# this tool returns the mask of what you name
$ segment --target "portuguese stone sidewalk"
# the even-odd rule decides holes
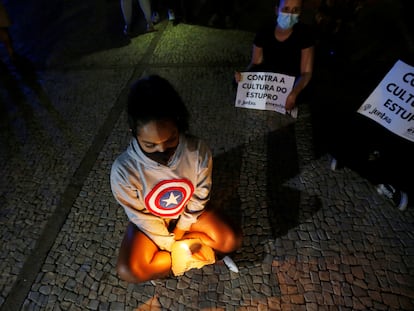
[[[253,32],[245,30],[220,29],[188,24],[173,25],[163,20],[156,32],[141,34],[125,43],[119,27],[107,36],[120,38],[115,44],[91,50],[82,35],[94,41],[94,35],[79,30],[67,33],[67,42],[56,44],[45,66],[34,75],[21,74],[9,64],[8,72],[2,75],[0,94],[1,105],[0,158],[0,230],[1,234],[0,271],[0,310],[339,310],[414,310],[414,208],[401,213],[376,192],[374,186],[349,169],[331,172],[329,154],[315,152],[312,117],[309,105],[303,105],[296,120],[276,113],[234,107],[233,71],[243,68],[249,62]],[[214,156],[214,184],[212,203],[221,206],[241,223],[245,235],[242,248],[232,256],[239,268],[239,273],[231,272],[221,263],[190,271],[179,277],[136,285],[120,281],[115,272],[116,256],[128,219],[113,199],[109,185],[109,171],[113,160],[127,147],[129,136],[124,109],[128,86],[139,77],[152,73],[159,74],[171,81],[182,96],[191,112],[191,132],[205,139],[212,148]],[[96,39],[101,44],[106,37],[101,33]],[[321,81],[329,79],[321,75],[314,78]]]

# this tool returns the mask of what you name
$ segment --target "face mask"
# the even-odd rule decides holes
[[[167,166],[168,162],[175,152],[176,148],[176,147],[173,148],[169,148],[167,149],[163,152],[156,152],[148,153],[141,149],[146,156],[154,161]]]
[[[289,29],[293,27],[297,22],[298,24],[299,14],[295,14],[287,13],[280,12],[277,18],[277,22],[280,28],[281,27],[283,29]]]

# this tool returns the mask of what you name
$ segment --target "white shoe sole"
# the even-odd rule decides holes
[[[237,266],[234,262],[229,256],[225,256],[223,259],[223,261],[226,265],[232,272],[239,273],[239,270]]]

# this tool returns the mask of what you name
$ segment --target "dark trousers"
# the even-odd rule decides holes
[[[387,183],[413,195],[412,182],[412,178],[414,175],[414,143],[395,134],[374,121],[366,117],[355,112],[346,118],[331,123],[330,129],[333,133],[328,148],[329,153],[338,160],[339,164],[346,166],[353,170],[374,184]]]

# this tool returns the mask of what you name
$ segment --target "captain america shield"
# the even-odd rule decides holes
[[[166,180],[159,183],[148,193],[145,199],[146,207],[153,214],[161,217],[170,218],[174,218],[181,213],[194,192],[194,188],[191,182],[185,179],[175,179],[173,180]]]

